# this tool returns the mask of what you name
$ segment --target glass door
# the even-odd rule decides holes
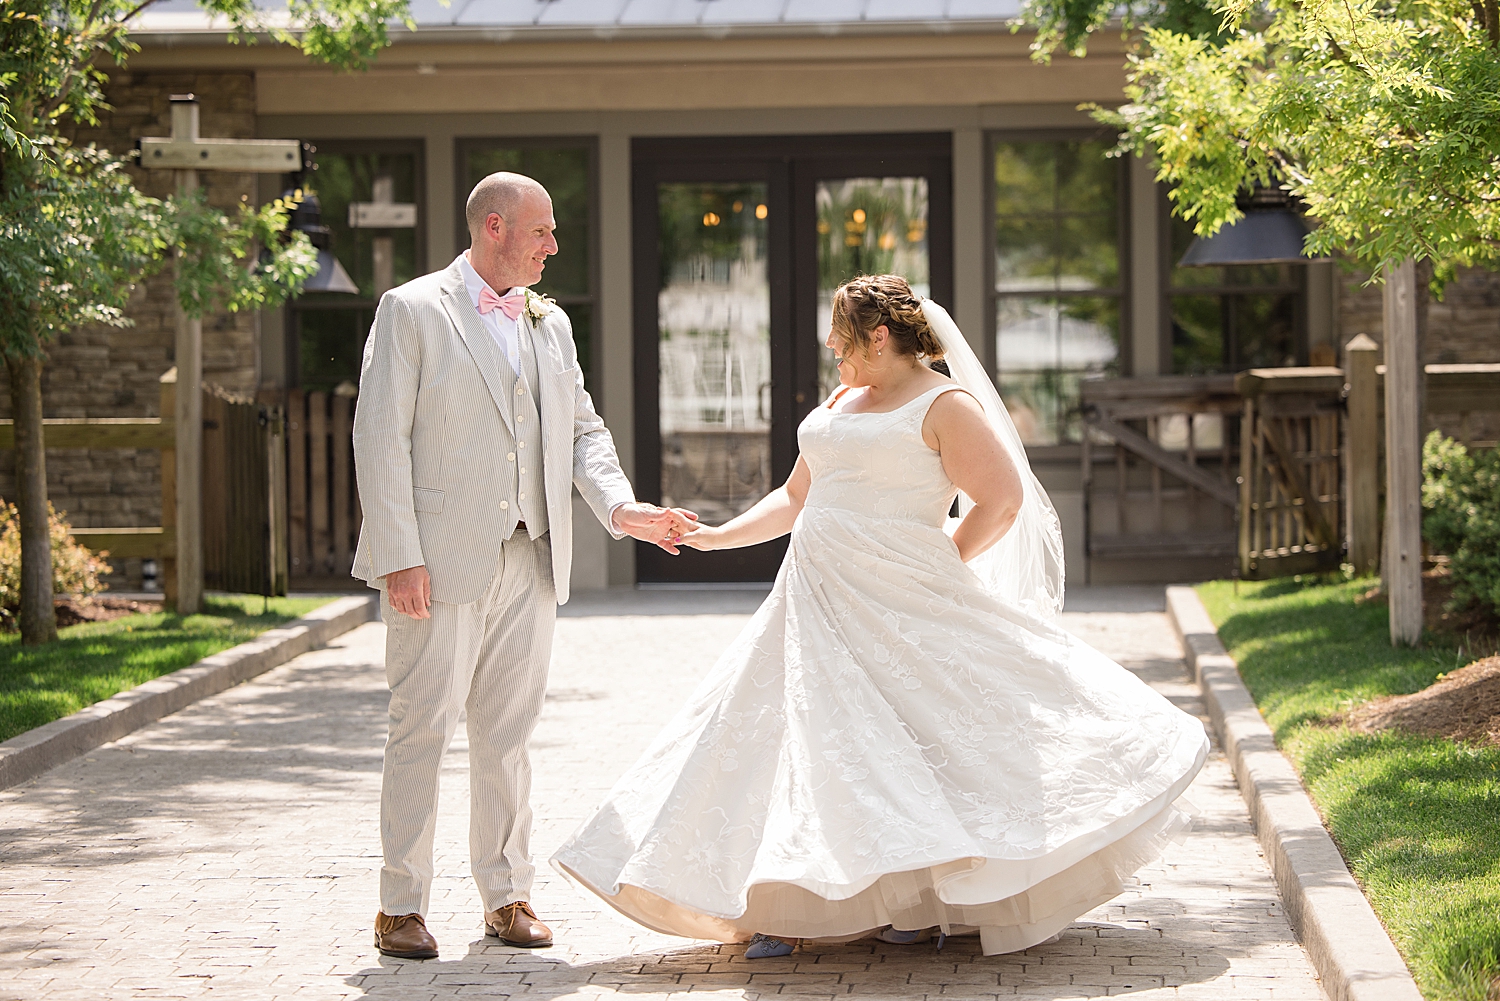
[[[743,512],[784,481],[797,459],[796,426],[838,384],[831,354],[824,347],[831,314],[831,294],[839,283],[859,273],[904,273],[919,292],[945,298],[951,294],[951,258],[937,248],[951,248],[948,136],[807,140],[637,141],[635,154],[636,488],[641,497],[694,510],[709,524],[720,524]],[[672,557],[642,543],[637,550],[637,576],[642,583],[766,581],[773,580],[785,549],[785,539],[747,549]]]

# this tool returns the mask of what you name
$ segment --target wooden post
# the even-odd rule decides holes
[[[1421,483],[1420,383],[1422,372],[1418,351],[1415,272],[1414,262],[1410,258],[1388,269],[1384,291],[1387,509],[1383,576],[1390,609],[1390,634],[1393,645],[1414,645],[1419,642],[1423,623],[1421,580]]]
[[[1376,371],[1380,348],[1367,334],[1359,334],[1346,345],[1347,411],[1347,440],[1344,453],[1348,559],[1357,574],[1373,574],[1379,571],[1381,533],[1379,495],[1379,447],[1378,380]]]
[[[177,498],[176,482],[177,476],[175,448],[162,449],[160,455],[162,495],[162,508],[161,515],[164,540],[176,540]],[[158,575],[163,590],[164,606],[177,610],[178,592],[177,559],[175,555],[161,557]],[[176,392],[177,370],[174,366],[160,377],[160,412],[163,420],[173,420],[176,410]]]
[[[177,378],[175,401],[176,465],[177,611],[184,615],[197,613],[201,608],[203,587],[201,471],[202,449],[202,320],[186,316],[173,296],[176,319],[175,355]],[[178,95],[171,98],[172,138],[174,142],[197,142],[199,138],[199,107],[193,95]],[[179,196],[190,196],[199,186],[198,171],[190,169],[175,170]]]

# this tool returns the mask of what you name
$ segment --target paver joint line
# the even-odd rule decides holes
[[[1286,915],[1308,954],[1331,1001],[1421,1001],[1421,995],[1405,963],[1347,867],[1289,760],[1277,749],[1272,732],[1261,715],[1195,590],[1189,586],[1167,588],[1167,609],[1241,791],[1281,895]]]
[[[300,618],[219,653],[0,743],[0,789],[5,789],[27,781],[91,749],[120,738],[163,717],[273,669],[372,619],[379,607],[374,595],[354,595],[333,601]]]

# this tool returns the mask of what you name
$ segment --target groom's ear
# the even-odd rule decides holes
[[[506,236],[507,226],[502,216],[497,212],[491,212],[485,218],[483,226],[485,235],[496,242],[503,242]]]

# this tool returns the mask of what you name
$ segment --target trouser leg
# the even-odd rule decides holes
[[[520,536],[504,543],[502,569],[484,618],[484,638],[467,706],[471,794],[470,861],[486,912],[516,901],[530,899],[534,868],[529,855],[531,769],[527,747],[544,701],[557,607],[552,572],[549,538],[535,540]]]
[[[390,693],[388,738],[384,756],[381,802],[381,835],[384,859],[380,883],[381,910],[390,916],[427,913],[433,874],[433,848],[441,764],[468,697],[483,635],[482,602],[459,605],[432,602],[429,619],[415,620],[393,610],[386,594],[381,592],[381,612],[387,627],[386,668]]]

